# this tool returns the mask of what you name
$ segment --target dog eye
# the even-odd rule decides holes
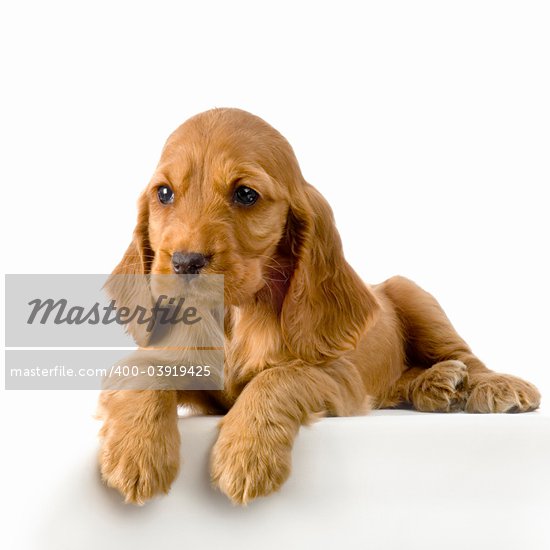
[[[174,199],[174,192],[170,187],[166,185],[163,185],[157,188],[157,193],[160,203],[167,204],[173,203]]]
[[[239,186],[235,191],[233,197],[234,202],[246,206],[250,206],[257,202],[257,201],[260,196],[258,192],[248,187],[244,186]]]

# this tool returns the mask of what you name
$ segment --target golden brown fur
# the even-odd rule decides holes
[[[206,413],[225,413],[211,459],[212,480],[233,502],[242,504],[278,489],[289,475],[292,443],[300,426],[321,414],[342,416],[366,413],[369,408],[408,405],[420,411],[521,412],[538,408],[540,397],[536,387],[518,378],[489,371],[461,339],[434,298],[409,280],[398,276],[374,287],[363,283],[345,260],[329,204],[304,180],[291,147],[280,134],[259,118],[237,109],[217,109],[192,117],[169,137],[154,176],[139,200],[139,217],[133,240],[114,273],[172,273],[171,256],[176,251],[197,251],[212,257],[204,273],[223,273],[225,277],[226,323],[225,391],[133,391],[103,392],[100,403],[104,420],[100,458],[103,478],[132,502],[140,503],[156,494],[168,491],[179,467],[179,434],[176,422],[177,404],[184,404]],[[236,207],[230,200],[237,181],[258,190],[262,198],[253,207]],[[173,205],[160,205],[155,192],[160,184],[170,184],[177,195]]]

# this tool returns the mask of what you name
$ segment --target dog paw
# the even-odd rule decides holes
[[[179,432],[152,435],[146,428],[129,430],[122,430],[106,423],[102,431],[103,439],[99,456],[102,478],[107,485],[118,490],[124,498],[126,502],[140,505],[157,494],[168,493],[169,489],[179,470],[180,447]]]
[[[283,443],[275,443],[273,437],[263,436],[253,430],[239,433],[227,424],[222,425],[217,442],[213,448],[211,460],[211,476],[213,481],[223,493],[227,495],[234,504],[245,505],[254,498],[267,495],[279,489],[289,475],[291,462],[290,447]]]
[[[515,376],[495,373],[484,373],[473,376],[470,383],[471,391],[464,410],[470,413],[508,413],[533,411],[539,407],[541,397],[539,392],[535,386]]]
[[[410,400],[416,410],[427,412],[452,412],[464,409],[467,396],[466,388],[467,378],[467,366],[459,360],[446,360],[438,363],[427,369],[412,382],[410,390]]]

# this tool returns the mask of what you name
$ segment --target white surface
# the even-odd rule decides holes
[[[27,524],[6,547],[11,549],[72,550],[177,548],[181,547],[258,549],[405,548],[430,550],[476,548],[503,550],[520,548],[547,550],[550,545],[550,417],[539,414],[482,416],[461,414],[443,415],[384,410],[365,417],[326,419],[300,431],[293,454],[293,474],[278,494],[252,502],[246,509],[232,506],[225,496],[210,487],[208,471],[209,452],[216,436],[217,417],[181,418],[183,468],[169,495],[152,501],[141,508],[123,504],[118,494],[100,485],[95,458],[96,445],[92,437],[85,446],[73,448],[71,463],[56,481],[44,505],[30,495],[25,508]]]
[[[135,200],[151,175],[166,136],[187,117],[214,106],[237,106],[261,115],[292,142],[306,177],[331,201],[350,262],[367,281],[374,283],[398,272],[413,279],[437,296],[459,331],[491,368],[525,377],[540,386],[544,401],[550,393],[549,333],[550,286],[548,198],[550,134],[550,3],[542,1],[364,1],[192,2],[52,1],[3,2],[0,8],[0,46],[3,52],[0,111],[2,272],[14,273],[110,273],[128,244],[136,215]],[[145,541],[155,533],[167,544],[169,528],[159,512],[166,503],[120,515],[116,503],[93,484],[97,424],[89,419],[97,397],[94,392],[3,392],[0,396],[2,427],[2,500],[6,513],[0,545],[17,550],[40,526],[46,542],[70,536],[88,514],[95,531],[80,534],[84,546],[93,534],[107,541],[139,533]],[[440,520],[448,501],[435,513],[435,526],[444,525],[441,549],[455,540],[489,541],[540,521],[541,505],[526,498],[518,508],[507,508],[501,500],[481,511],[475,491],[455,516]],[[407,495],[408,485],[392,484],[377,506],[375,520],[353,516],[366,531],[409,540],[433,536],[418,516],[423,507]],[[197,525],[208,538],[243,514],[208,496],[214,514],[222,510],[228,515],[213,524]],[[179,528],[169,546],[189,546],[185,532],[190,521],[175,505],[167,517]],[[532,476],[535,456],[517,458],[517,476],[509,479],[510,494],[518,496],[523,475]],[[302,494],[289,506],[297,512],[277,533],[283,533],[308,516]],[[303,431],[306,438],[318,433],[322,454],[329,445],[322,432]],[[328,512],[320,512],[318,524],[334,530]],[[251,512],[268,516],[269,501]],[[321,476],[310,484],[330,483],[332,476]],[[426,449],[437,453],[437,441],[429,439]],[[341,501],[330,501],[323,510],[337,509]],[[536,447],[545,450],[549,438],[539,439]],[[256,528],[249,520],[241,538]],[[505,422],[477,417],[474,422]],[[460,469],[458,457],[448,467]],[[446,427],[458,421],[444,417]],[[487,486],[487,499],[495,488]]]

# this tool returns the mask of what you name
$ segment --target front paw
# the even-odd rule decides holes
[[[146,427],[134,427],[128,430],[116,425],[111,421],[107,420],[101,432],[103,439],[99,456],[102,478],[107,485],[118,490],[122,495],[127,503],[142,504],[147,500],[158,494],[167,493],[179,470],[180,448],[179,431],[175,430],[169,430],[165,433],[153,433]]]
[[[283,433],[276,435],[279,428],[267,427],[263,430],[249,430],[244,426],[240,429],[234,429],[228,424],[223,424],[218,439],[212,451],[211,470],[212,481],[229,497],[234,504],[245,505],[256,497],[267,495],[278,490],[290,474],[291,455],[290,442],[285,441],[286,437]]]
[[[515,376],[495,373],[484,373],[471,376],[470,383],[471,390],[464,410],[471,413],[504,413],[533,411],[539,407],[541,397],[539,392],[535,386]]]

